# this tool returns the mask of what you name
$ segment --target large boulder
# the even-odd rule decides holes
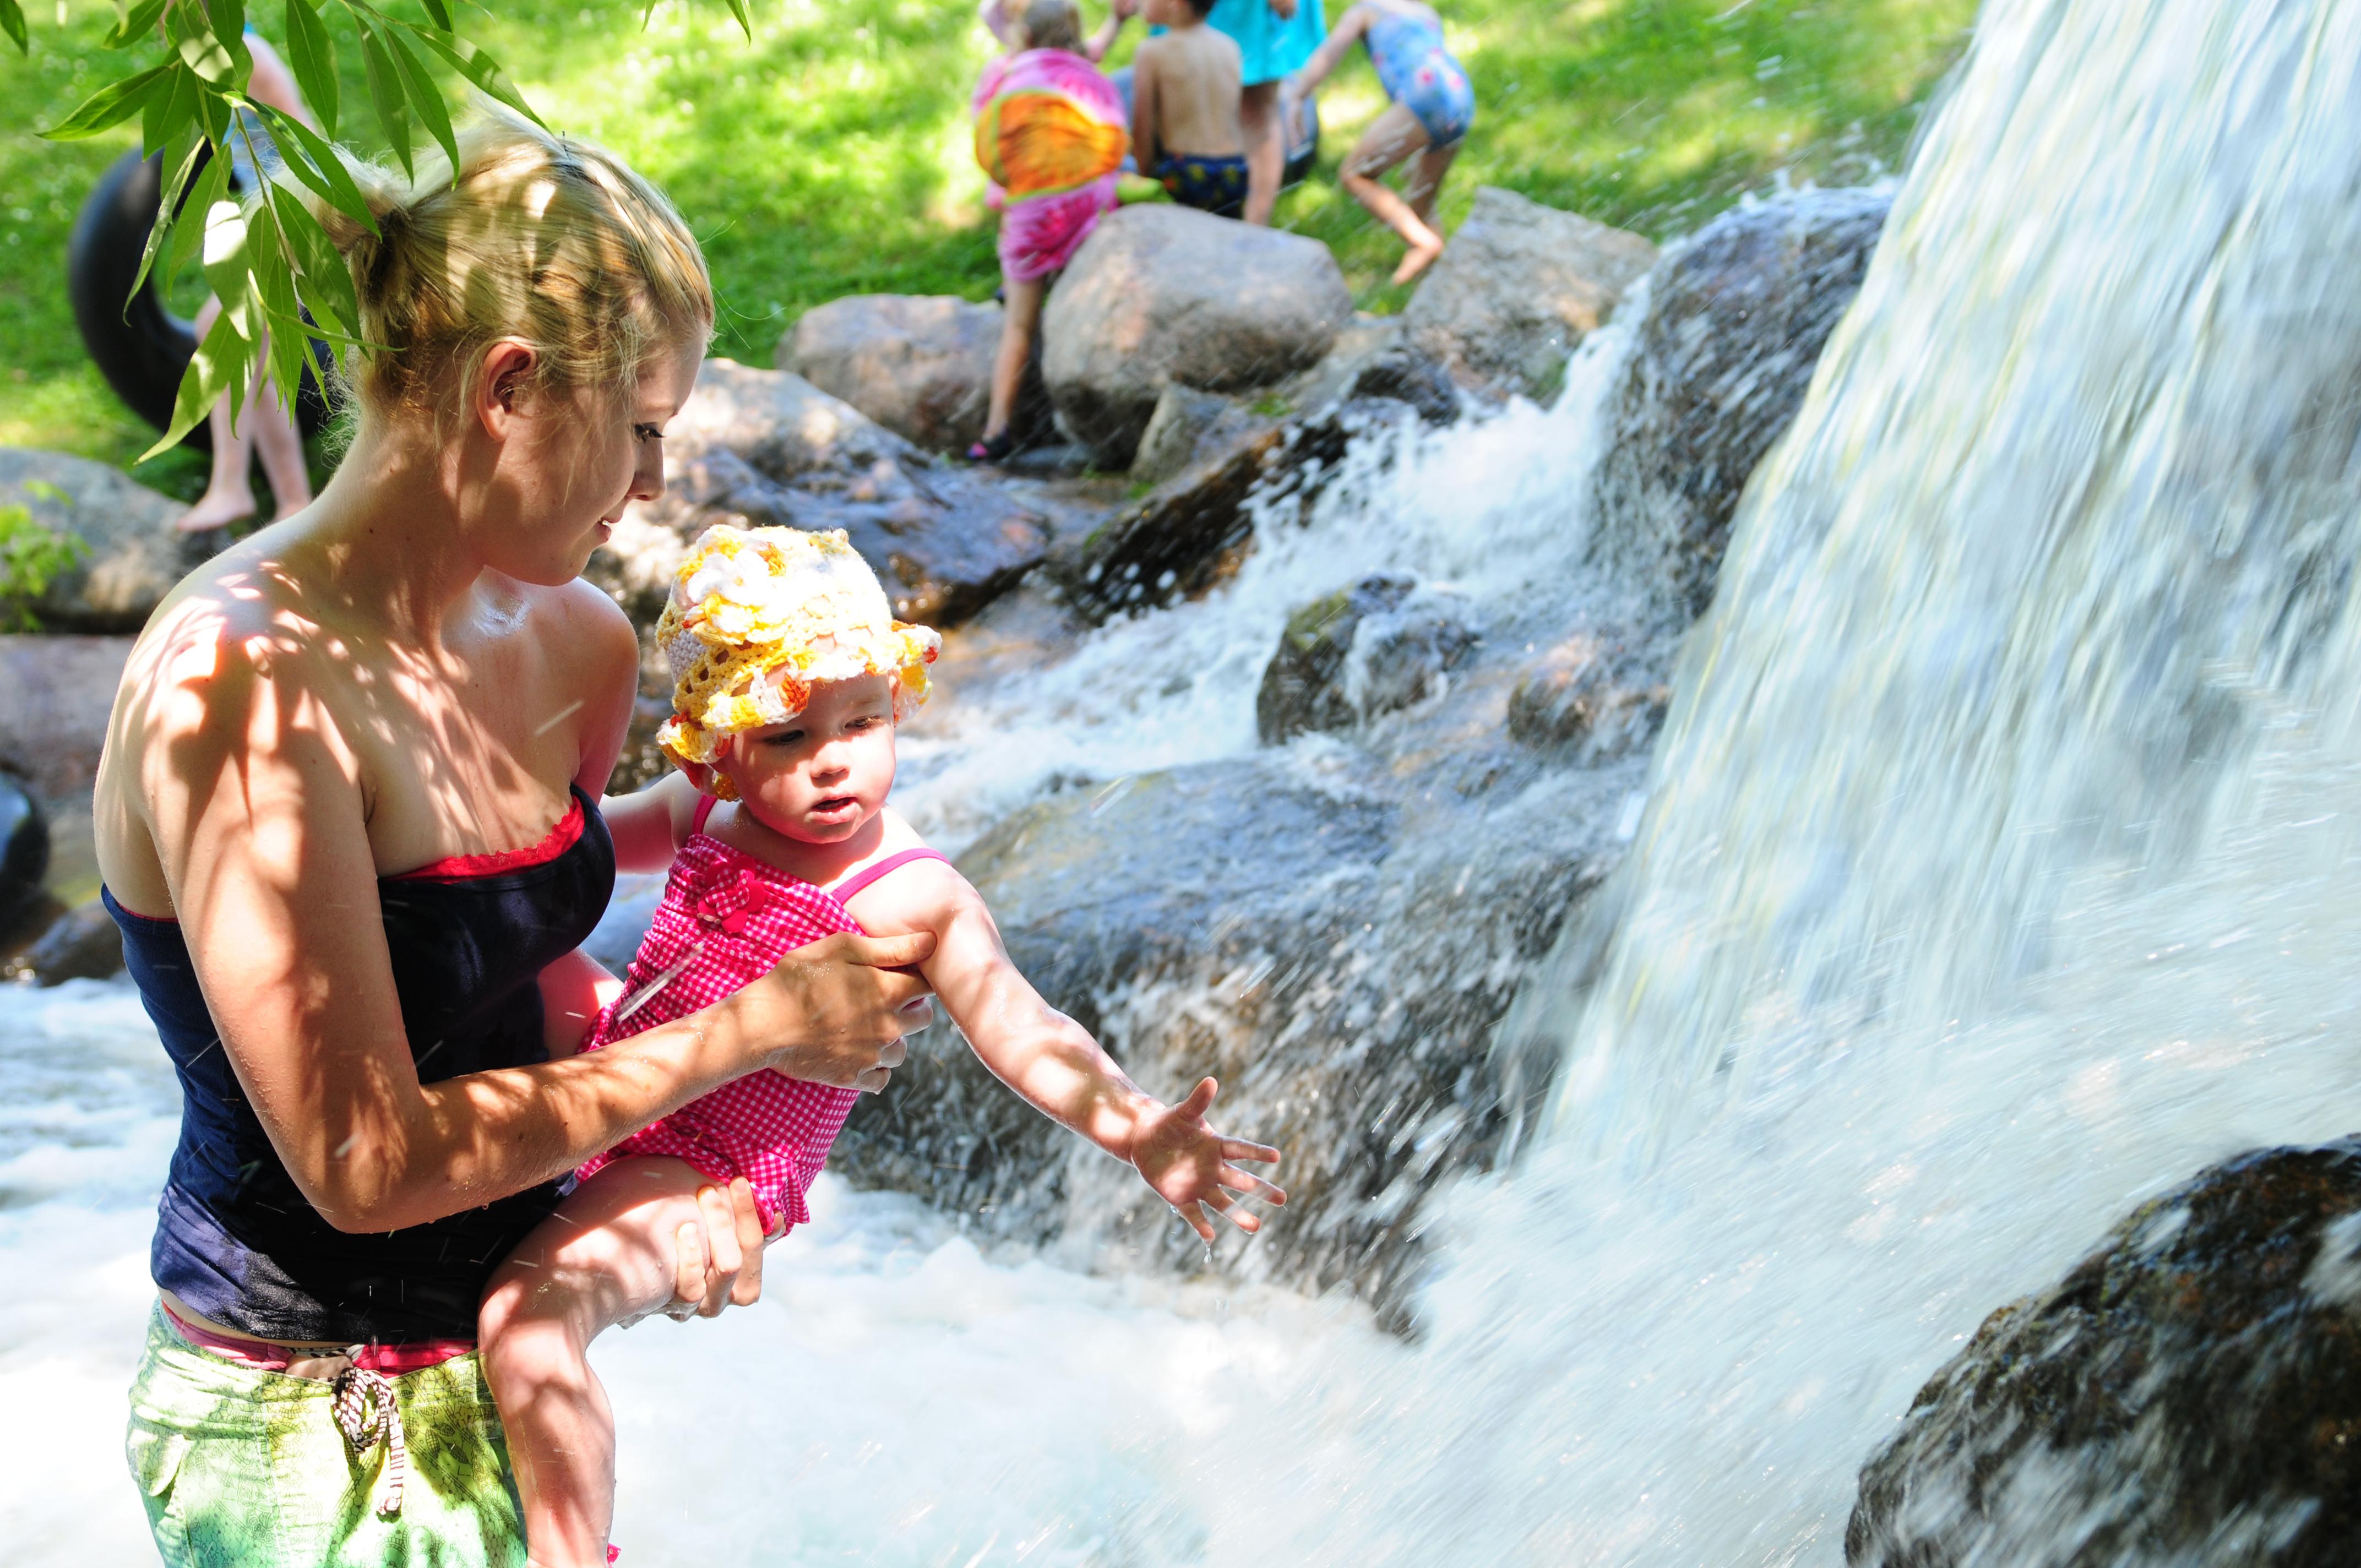
[[[877,422],[921,447],[959,453],[982,437],[988,410],[991,376],[1005,314],[999,304],[972,302],[959,297],[873,294],[841,297],[807,312],[780,341],[775,364],[860,410]],[[1019,434],[1028,433],[1047,419],[1024,417],[1029,411],[1046,416],[1046,398],[1039,387],[1037,355],[1018,411]]]
[[[1850,1568],[1955,1568],[2004,1563],[2085,1568],[2139,1563],[2324,1568],[2353,1563],[2361,1533],[2361,1137],[2321,1146],[2258,1151],[2228,1161],[2136,1209],[2055,1287],[1999,1310],[1920,1392],[1898,1430],[1864,1468],[1845,1544]]]
[[[1043,318],[1043,373],[1060,423],[1106,468],[1127,467],[1165,387],[1174,381],[1207,390],[1232,392],[1274,385],[1320,362],[1352,315],[1351,298],[1334,257],[1321,242],[1287,232],[1242,224],[1165,203],[1127,206],[1106,215],[1079,250],[1048,301]]]
[[[1381,793],[1385,768],[1340,761],[1341,778],[1323,779],[1311,757],[1278,752],[1070,789],[1016,813],[965,851],[959,863],[992,906],[1014,959],[1052,1004],[1090,1028],[1144,1088],[1169,1098],[1209,1073],[1221,1079],[1220,1124],[1281,1147],[1285,1216],[1249,1248],[1223,1250],[1224,1266],[1244,1276],[1356,1289],[1399,1326],[1423,1259],[1422,1205],[1452,1172],[1488,1166],[1547,1083],[1516,1077],[1515,1058],[1492,1051],[1491,1035],[1525,972],[1621,854],[1611,824],[1642,773],[1637,761],[1562,779],[1473,816],[1428,817],[1451,784]],[[1186,1272],[1204,1266],[1203,1249],[1137,1179],[1016,1099],[947,1026],[920,1036],[889,1088],[857,1106],[830,1163],[856,1184],[915,1191],[980,1234],[1111,1249]],[[1453,777],[1479,772],[1454,753]]]
[[[182,537],[171,526],[186,508],[105,464],[52,452],[0,447],[0,507],[24,505],[35,522],[78,543],[80,559],[51,582],[48,590],[28,606],[42,629],[92,632],[136,632],[183,573]]]
[[[1608,321],[1625,290],[1655,265],[1656,247],[1642,237],[1493,187],[1478,187],[1471,210],[1401,316],[1411,344],[1440,360],[1466,383],[1488,391],[1543,398],[1561,382],[1568,356],[1584,337]]]
[[[40,795],[54,801],[88,794],[94,780],[115,694],[133,644],[133,638],[68,635],[0,635],[0,766],[27,779]]]
[[[1734,511],[1750,475],[1795,415],[1828,335],[1858,291],[1884,221],[1891,197],[1882,192],[1839,189],[1800,193],[1728,212],[1669,255],[1651,280],[1649,304],[1629,365],[1606,410],[1608,441],[1594,477],[1595,548],[1676,620],[1691,620],[1709,604]]]
[[[644,626],[659,615],[675,567],[698,532],[714,522],[846,530],[851,543],[878,572],[898,617],[941,626],[964,619],[1012,585],[1044,557],[1041,520],[1001,491],[933,460],[857,410],[795,375],[708,360],[690,398],[667,429],[665,494],[654,502],[633,502],[587,573]]]

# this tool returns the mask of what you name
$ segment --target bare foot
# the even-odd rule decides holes
[[[216,496],[209,492],[176,521],[175,526],[180,532],[194,534],[223,528],[254,515],[257,509],[251,497]]]
[[[1392,282],[1396,285],[1405,284],[1411,281],[1439,258],[1443,251],[1443,246],[1439,243],[1430,246],[1412,246],[1392,276]]]

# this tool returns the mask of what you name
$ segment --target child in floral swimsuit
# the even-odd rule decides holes
[[[925,699],[937,634],[893,620],[875,576],[840,533],[718,526],[705,532],[680,567],[658,633],[675,678],[675,713],[658,739],[681,773],[604,808],[622,858],[651,840],[675,851],[664,900],[621,988],[598,1013],[586,1050],[696,1011],[771,971],[790,951],[837,931],[931,932],[937,946],[921,969],[975,1051],[997,1077],[1038,1108],[1128,1164],[1211,1243],[1210,1208],[1255,1231],[1236,1196],[1285,1201],[1279,1190],[1231,1162],[1275,1162],[1277,1149],[1222,1136],[1203,1121],[1217,1091],[1211,1078],[1169,1107],[1134,1086],[1082,1028],[1049,1007],[1010,962],[980,895],[885,803],[895,773],[895,727]],[[613,1420],[585,1354],[595,1333],[664,1308],[675,1297],[675,1233],[697,1216],[698,1189],[746,1177],[773,1234],[809,1219],[805,1197],[858,1093],[884,1081],[834,1088],[760,1070],[688,1104],[583,1168],[577,1190],[504,1263],[487,1291],[479,1325],[484,1365],[507,1431],[535,1566],[606,1563],[613,1490]]]

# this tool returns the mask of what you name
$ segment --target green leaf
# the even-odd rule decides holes
[[[459,41],[447,42],[428,32],[413,28],[422,42],[436,52],[483,92],[533,121],[547,128],[496,60],[486,49]]]
[[[339,148],[294,118],[263,105],[256,105],[280,142],[280,151],[291,171],[317,194],[375,234],[379,232],[366,199],[347,170]]]
[[[245,0],[203,0],[204,9],[216,39],[239,40],[241,49],[246,27]]]
[[[254,214],[263,210],[229,198],[214,202],[203,216],[203,267],[207,281],[222,307],[224,315],[238,317],[240,333],[258,337],[260,326],[252,320],[248,287],[255,259],[248,243],[255,232]]]
[[[160,89],[172,67],[167,63],[101,88],[52,129],[40,134],[47,139],[65,141],[87,138],[114,126],[141,110],[148,96]]]
[[[173,226],[181,201],[207,144],[201,139],[195,139],[160,192],[159,210],[145,244],[139,269],[130,290],[130,296],[137,296]]]
[[[335,47],[312,0],[285,0],[285,20],[290,62],[302,93],[329,137],[336,135],[339,103],[339,84]]]
[[[225,308],[195,352],[178,389],[172,418],[162,436],[137,460],[143,462],[173,449],[191,429],[203,421],[225,391],[235,390],[242,396],[259,357],[259,345],[241,335]]]
[[[726,0],[733,16],[740,23],[747,39],[752,42],[752,35],[748,11],[744,0]]]
[[[201,14],[194,5],[183,5],[171,7],[167,14],[168,32],[181,61],[200,77],[218,88],[237,88],[244,84],[251,71],[251,57],[243,41],[243,32],[232,34],[226,41],[214,32],[209,21],[200,26]]]
[[[362,44],[368,85],[378,121],[405,173],[414,178],[411,130],[399,69],[379,33],[365,17],[355,15]]]
[[[28,55],[29,48],[26,21],[17,0],[0,0],[0,31],[5,31],[18,49],[21,55]]]
[[[446,34],[453,33],[454,27],[450,14],[444,0],[422,0],[422,5],[438,29]]]
[[[101,42],[108,49],[119,49],[137,44],[151,41],[169,0],[141,0],[140,4],[131,7],[115,27]]]
[[[142,113],[142,140],[144,149],[151,156],[165,148],[198,117],[202,90],[200,80],[175,61],[167,66],[171,74],[169,85],[150,94]]]
[[[398,32],[388,27],[382,34],[395,59],[410,99],[431,135],[445,150],[456,178],[459,159],[452,123],[437,85],[421,60]]]
[[[357,333],[358,309],[349,268],[310,211],[289,191],[274,182],[269,196],[279,227],[299,262],[298,291],[316,320],[327,330],[322,334],[350,338]]]
[[[201,248],[203,234],[205,214],[226,195],[230,172],[230,160],[216,149],[185,198],[176,225],[166,275],[176,275]]]

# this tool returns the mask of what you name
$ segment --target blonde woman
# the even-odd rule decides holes
[[[632,630],[577,574],[630,500],[661,491],[663,428],[689,393],[712,323],[712,293],[694,239],[662,196],[609,154],[503,118],[467,131],[456,169],[424,159],[412,184],[379,172],[368,182],[380,236],[324,211],[350,263],[373,356],[350,367],[359,421],[350,454],[313,506],[239,543],[178,587],[144,630],[115,700],[96,794],[99,857],[131,971],[182,1080],[186,1106],[151,1255],[160,1299],[133,1394],[128,1454],[166,1563],[511,1565],[525,1560],[508,1454],[472,1342],[480,1291],[500,1259],[557,1205],[562,1179],[632,1132],[739,1075],[765,1067],[849,1089],[882,1087],[924,988],[895,970],[927,959],[931,941],[840,936],[809,945],[723,1002],[586,1056],[575,1049],[612,984],[573,951],[603,910],[616,867],[666,862],[672,847],[609,838],[594,798],[620,745],[637,668]],[[698,1194],[696,1222],[676,1231],[678,1302],[709,1312],[758,1289],[761,1230],[743,1186]]]

